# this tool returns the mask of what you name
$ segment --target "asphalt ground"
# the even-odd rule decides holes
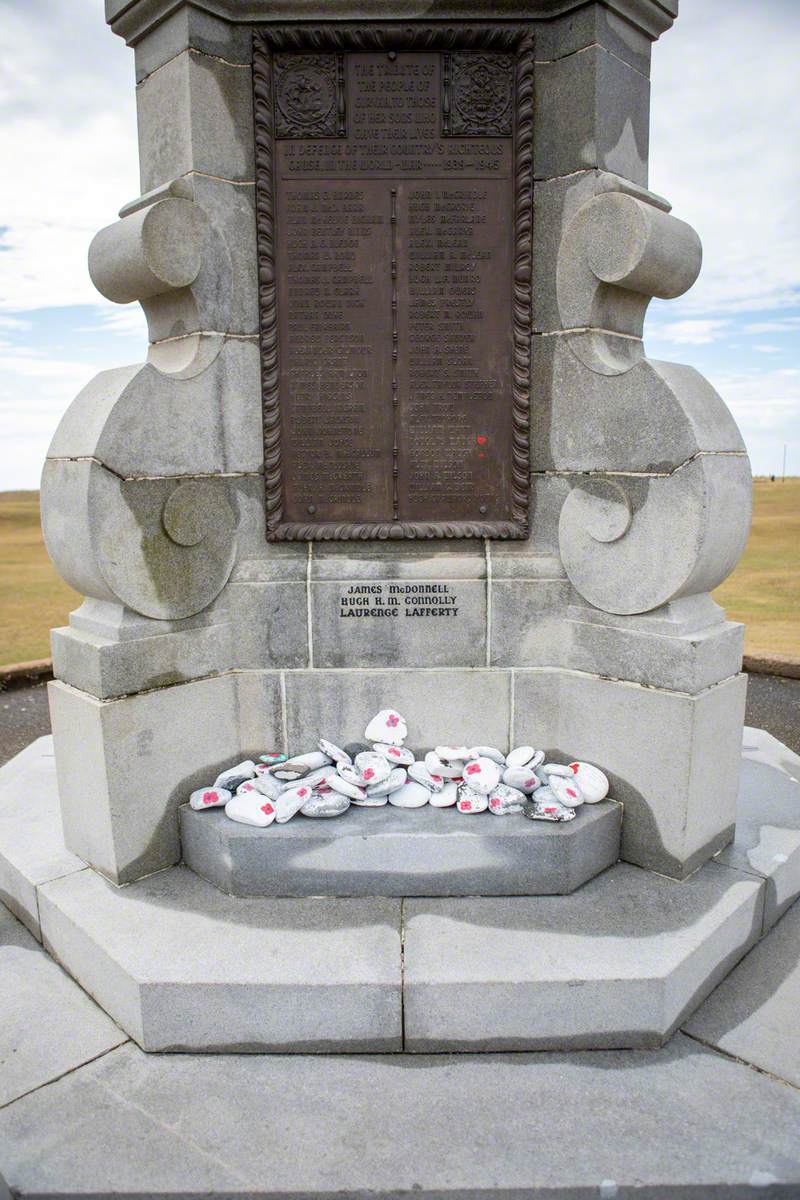
[[[765,729],[795,752],[800,754],[800,680],[766,675],[754,674],[749,676],[746,721],[748,725]],[[45,682],[26,686],[16,686],[0,693],[0,764],[11,758],[36,738],[50,732],[50,725]]]

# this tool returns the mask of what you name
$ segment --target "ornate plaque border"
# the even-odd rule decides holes
[[[256,212],[259,267],[260,332],[267,536],[269,541],[467,538],[522,539],[529,535],[532,284],[533,118],[533,82],[534,58],[532,26],[524,25],[396,25],[350,26],[344,25],[262,26],[254,30],[253,66],[256,176]],[[278,319],[275,261],[275,221],[273,55],[282,52],[314,53],[383,52],[389,51],[452,52],[475,50],[511,52],[515,57],[514,129],[514,171],[512,477],[512,518],[508,521],[429,521],[370,523],[308,523],[283,520]]]

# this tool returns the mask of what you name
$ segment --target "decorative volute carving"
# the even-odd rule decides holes
[[[644,318],[651,297],[674,298],[686,291],[699,275],[702,254],[699,239],[691,227],[668,214],[666,203],[645,192],[603,190],[580,207],[564,231],[557,263],[557,298],[563,332],[557,335],[553,361],[553,458],[555,469],[572,473],[572,489],[563,506],[559,525],[560,549],[565,569],[577,592],[598,609],[617,614],[647,613],[679,597],[713,590],[733,570],[745,546],[751,517],[751,471],[745,448],[731,414],[713,388],[693,368],[647,360],[641,338]]]

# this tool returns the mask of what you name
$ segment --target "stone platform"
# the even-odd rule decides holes
[[[444,896],[541,895],[570,893],[618,860],[623,807],[613,802],[582,806],[575,820],[567,823],[532,822],[519,814],[498,818],[487,812],[466,817],[452,808],[440,809],[429,806],[410,812],[388,805],[376,809],[352,807],[343,817],[332,820],[311,820],[299,817],[284,825],[259,829],[230,821],[221,809],[199,812],[185,806],[179,811],[184,862],[194,871],[231,896]]]
[[[771,738],[747,730],[739,824],[742,832],[734,845],[682,883],[621,862],[568,896],[295,898],[231,897],[179,865],[120,889],[63,851],[50,742],[42,740],[0,771],[0,885],[4,899],[55,957],[126,1033],[147,1050],[283,1052],[478,1050],[653,1047],[662,1044],[800,893],[800,766],[787,751],[778,762]],[[490,828],[511,822],[486,816]]]

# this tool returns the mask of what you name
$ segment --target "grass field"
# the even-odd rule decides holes
[[[714,595],[731,617],[746,624],[746,651],[751,654],[800,656],[800,477],[780,482],[755,480],[755,507],[753,525],[746,552],[735,572]],[[0,494],[0,666],[49,656],[49,628],[65,624],[68,613],[80,603],[80,597],[59,579],[44,550],[39,523],[38,492],[8,492]]]

